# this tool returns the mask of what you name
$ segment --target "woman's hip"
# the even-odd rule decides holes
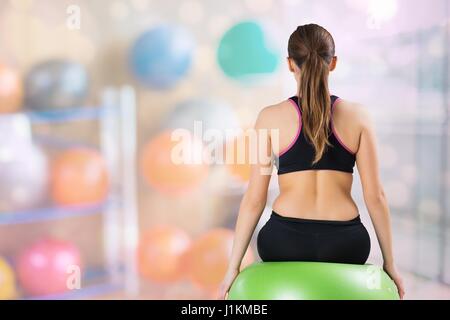
[[[257,238],[257,246],[259,255],[263,261],[308,261],[365,264],[370,252],[370,238],[366,229],[362,223],[359,216],[351,220],[345,221],[313,220],[288,217],[282,216],[273,211],[271,217],[259,232]]]

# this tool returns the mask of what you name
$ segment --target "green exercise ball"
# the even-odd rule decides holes
[[[399,298],[395,284],[385,272],[379,266],[330,263],[306,262],[258,262],[244,269],[235,280],[228,294],[228,300],[398,300]]]
[[[254,80],[262,75],[273,73],[279,65],[280,57],[273,40],[271,37],[270,26],[264,26],[255,21],[244,21],[235,25],[224,34],[220,42],[217,53],[218,64],[223,71],[228,77],[245,82]]]

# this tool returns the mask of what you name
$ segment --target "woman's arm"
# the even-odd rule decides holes
[[[251,163],[251,173],[248,187],[241,202],[235,229],[235,233],[231,255],[227,273],[220,289],[220,294],[219,298],[224,298],[235,278],[239,272],[242,260],[249,245],[252,236],[266,204],[268,187],[270,180],[272,168],[272,164],[271,153],[272,155],[270,136],[267,124],[268,120],[267,112],[267,108],[261,111],[256,122],[254,135],[257,139],[250,140],[252,144],[250,148],[251,152],[256,152],[255,163]]]
[[[394,261],[394,256],[392,248],[392,234],[389,208],[385,194],[379,176],[379,166],[376,136],[372,121],[368,112],[361,107],[359,112],[361,126],[359,146],[356,158],[356,162],[362,185],[364,200],[372,221],[382,253],[384,262],[383,265],[386,271],[396,283],[401,298],[403,297],[404,291],[402,281],[396,269]]]

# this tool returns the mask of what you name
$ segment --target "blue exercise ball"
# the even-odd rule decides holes
[[[172,87],[182,78],[187,74],[192,63],[194,44],[191,35],[181,27],[163,24],[156,27],[144,33],[136,40],[131,49],[130,56],[131,69],[136,78],[144,85],[158,89],[164,89]]]
[[[33,110],[45,110],[78,107],[84,103],[88,93],[89,83],[89,78],[88,73],[84,66],[74,62],[62,60],[51,60],[39,64],[32,68],[25,78],[25,95],[26,107]]]

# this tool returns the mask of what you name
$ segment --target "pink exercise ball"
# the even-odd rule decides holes
[[[81,267],[81,257],[78,248],[70,242],[52,238],[45,238],[34,243],[22,251],[18,257],[16,266],[17,270],[17,276],[20,284],[25,293],[31,296],[40,296],[61,293],[69,290],[68,283],[69,277],[73,274],[71,268],[73,266]]]

